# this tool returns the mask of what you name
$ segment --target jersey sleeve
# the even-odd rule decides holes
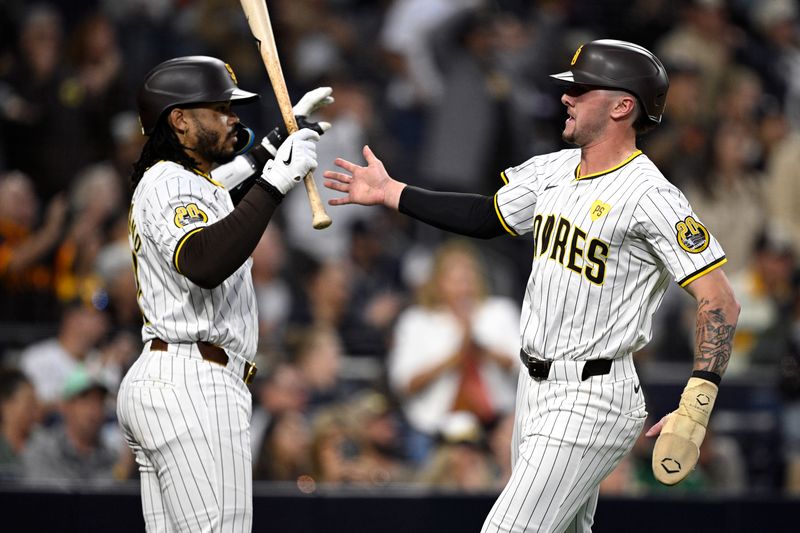
[[[495,212],[505,230],[510,234],[515,236],[524,234],[532,231],[535,208],[537,200],[538,177],[535,157],[522,165],[507,169],[500,174],[505,184],[494,194],[494,202]]]
[[[666,267],[679,285],[683,287],[726,262],[726,258],[722,247],[693,211],[687,199],[676,187],[654,187],[643,196],[634,211],[633,220],[634,233],[648,244],[650,248]]]
[[[175,261],[180,248],[189,236],[203,230],[206,226],[215,222],[224,215],[218,210],[219,201],[216,197],[214,188],[196,180],[193,176],[185,176],[177,174],[161,178],[147,190],[137,203],[142,209],[142,224],[144,234],[153,241],[163,258],[171,263],[179,271]]]

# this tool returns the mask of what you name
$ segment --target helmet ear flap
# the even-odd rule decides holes
[[[240,122],[235,125],[237,140],[234,146],[235,155],[239,155],[247,152],[252,148],[255,143],[255,132],[250,128]]]

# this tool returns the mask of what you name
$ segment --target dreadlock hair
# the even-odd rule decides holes
[[[157,123],[155,128],[143,147],[140,157],[133,165],[131,180],[132,189],[135,189],[146,170],[159,161],[164,160],[175,162],[189,169],[198,167],[198,163],[185,152],[175,133],[163,116]]]

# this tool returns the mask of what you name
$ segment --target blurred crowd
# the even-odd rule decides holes
[[[604,37],[634,41],[654,51],[667,66],[671,83],[663,124],[640,141],[641,148],[684,193],[728,254],[726,270],[743,305],[728,376],[764,375],[778,400],[775,457],[780,469],[768,490],[800,493],[800,279],[796,252],[800,247],[800,9],[794,0],[381,0],[270,0],[269,7],[292,100],[316,86],[332,86],[336,102],[319,113],[334,126],[319,143],[320,170],[332,168],[336,156],[358,161],[367,142],[396,178],[426,187],[491,194],[501,186],[500,172],[537,154],[560,149],[564,111],[546,75],[564,70],[580,43]],[[141,350],[141,323],[127,234],[130,170],[144,142],[137,119],[134,95],[146,72],[162,60],[180,55],[209,54],[231,63],[243,88],[263,95],[258,105],[239,108],[241,120],[262,135],[281,120],[238,0],[4,0],[0,10],[0,479],[49,483],[136,479],[136,468],[115,426],[113,397],[123,374]],[[465,243],[384,209],[355,206],[328,208],[335,224],[322,232],[313,230],[304,193],[288,196],[253,254],[253,276],[259,307],[259,372],[253,391],[252,448],[255,480],[291,482],[305,492],[323,483],[375,486],[405,482],[462,490],[498,490],[508,477],[515,386],[518,377],[519,307],[530,266],[531,242],[524,238]],[[656,321],[654,340],[637,358],[640,368],[663,362],[692,364],[694,301],[676,287],[669,291]],[[735,438],[712,430],[702,462],[683,490],[748,489],[747,460]],[[603,486],[608,493],[641,494],[656,489],[647,474],[650,442],[644,440]]]

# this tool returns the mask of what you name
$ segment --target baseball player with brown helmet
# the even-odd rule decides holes
[[[534,240],[534,253],[521,316],[521,366],[517,392],[512,475],[484,523],[482,532],[590,532],[598,496],[598,486],[628,452],[642,430],[646,415],[644,399],[631,355],[651,338],[652,320],[671,278],[697,299],[695,368],[676,410],[647,432],[658,436],[653,458],[654,475],[667,485],[680,481],[694,466],[720,381],[728,363],[739,307],[721,267],[726,261],[724,252],[681,193],[636,146],[636,137],[660,123],[669,82],[661,61],[641,46],[617,40],[596,40],[577,48],[568,70],[551,77],[564,88],[561,101],[567,110],[562,139],[577,147],[534,157],[501,173],[504,184],[493,197],[428,191],[392,179],[369,147],[364,148],[366,167],[339,158],[335,163],[347,172],[326,172],[326,187],[345,193],[330,204],[382,204],[444,230],[481,238],[531,233]]]
[[[167,60],[148,73],[137,97],[143,132],[149,136],[133,172],[134,190],[129,217],[129,237],[144,324],[142,330],[144,349],[125,377],[119,390],[117,412],[121,426],[139,466],[144,517],[148,532],[250,532],[252,519],[252,465],[249,430],[252,398],[247,386],[255,374],[254,359],[258,329],[250,256],[281,200],[317,164],[316,143],[328,124],[312,125],[282,139],[280,132],[273,132],[251,153],[234,157],[238,145],[251,144],[251,134],[241,127],[232,106],[256,100],[256,94],[239,89],[233,69],[218,58],[191,56]],[[331,102],[330,89],[318,89],[305,96],[299,110],[306,112]],[[228,189],[214,177],[218,176],[229,186],[245,184],[235,207]]]

